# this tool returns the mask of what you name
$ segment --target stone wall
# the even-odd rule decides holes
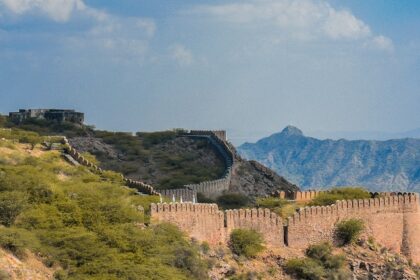
[[[272,247],[284,247],[284,228],[282,219],[277,215],[268,209],[263,209],[261,208],[257,209],[253,209],[249,209],[229,210],[225,211],[226,223],[226,235],[228,238],[232,230],[240,228],[253,229],[261,233],[264,238],[266,245]]]
[[[403,253],[414,261],[420,263],[420,223],[419,200],[418,194],[410,193],[393,195],[389,193],[382,196],[369,199],[337,201],[334,205],[322,207],[307,207],[299,209],[294,215],[285,221],[267,209],[246,209],[219,211],[217,205],[184,203],[166,204],[153,204],[152,209],[152,222],[169,222],[178,225],[181,229],[200,241],[206,241],[212,244],[227,244],[232,229],[241,228],[255,229],[261,233],[268,247],[280,247],[287,246],[298,249],[305,249],[311,244],[326,241],[335,242],[334,233],[337,223],[343,220],[354,218],[363,220],[365,224],[365,229],[363,233],[365,237],[373,236],[377,242],[394,251]]]
[[[64,152],[69,156],[76,162],[83,166],[87,167],[93,172],[100,175],[104,172],[101,168],[89,161],[85,158],[75,149],[70,145],[67,138],[63,136],[62,142],[64,146]],[[126,178],[121,173],[121,176],[126,185],[132,188],[136,189],[143,194],[154,195],[160,196],[160,193],[154,190],[152,186],[142,182],[133,180]]]
[[[310,201],[319,195],[323,193],[327,193],[331,191],[327,190],[308,190],[306,191],[300,191],[294,192],[291,194],[287,194],[283,191],[282,191],[277,194],[280,198],[284,198],[293,200],[297,202],[306,202]],[[387,196],[392,196],[408,194],[409,193],[401,192],[371,192],[369,193],[372,197]]]
[[[283,223],[281,218],[267,209],[247,209],[220,211],[216,204],[169,203],[171,204],[162,203],[158,204],[152,204],[151,209],[151,218],[152,222],[168,222],[176,225],[190,236],[200,241],[205,241],[212,245],[227,245],[229,237],[232,230],[241,228],[248,229],[253,229],[261,233],[268,247],[280,247],[284,246]]]
[[[183,186],[186,188],[194,191],[197,193],[199,192],[210,198],[214,198],[218,196],[229,189],[232,172],[232,168],[234,159],[233,154],[229,146],[226,141],[226,131],[215,131],[193,130],[189,132],[184,134],[183,136],[190,137],[197,137],[204,138],[208,139],[214,148],[216,152],[220,155],[224,162],[226,168],[224,173],[222,177],[218,179],[214,180],[201,182],[198,184],[190,184]]]
[[[302,208],[287,220],[287,245],[294,248],[305,248],[310,244],[326,240],[333,241],[335,225],[340,221],[352,218],[362,219],[365,223],[366,228],[364,234],[367,236],[373,236],[378,242],[391,249],[397,252],[401,252],[402,246],[409,234],[411,239],[413,234],[412,225],[409,223],[403,224],[407,217],[413,218],[411,213],[418,213],[418,206],[419,200],[417,194],[406,194],[404,195],[388,196],[377,198],[354,200],[338,201],[334,205],[322,207],[308,207]],[[418,247],[411,243],[406,250],[418,250]]]
[[[186,189],[172,189],[160,190],[161,195],[173,200],[181,202],[197,202],[197,191],[188,189],[184,188]]]
[[[166,204],[167,203],[151,204],[151,222],[168,222],[176,225],[191,237],[201,241],[207,241],[209,244],[216,245],[225,243],[224,218],[223,212],[218,209],[217,205],[213,204],[174,203]]]

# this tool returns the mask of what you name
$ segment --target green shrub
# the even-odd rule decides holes
[[[332,247],[331,243],[327,242],[322,242],[322,243],[311,245],[306,249],[306,255],[311,258],[319,260],[322,262],[325,261],[327,257],[331,255],[332,251]]]
[[[13,224],[16,218],[27,206],[27,198],[26,194],[22,192],[12,191],[7,191],[3,192],[0,192],[0,223],[6,226],[9,226]]]
[[[341,188],[334,188],[327,192],[321,193],[312,200],[309,204],[309,206],[325,206],[334,204],[338,200],[342,200],[363,199],[367,199],[371,197],[370,193],[366,189],[359,187],[343,187]]]
[[[256,206],[262,208],[267,208],[271,210],[273,212],[285,219],[295,213],[299,206],[296,203],[290,202],[284,199],[275,197],[269,197],[267,198],[258,198],[256,202]]]
[[[30,232],[23,229],[13,228],[0,228],[0,246],[5,249],[11,252],[19,258],[25,257],[25,249],[30,248],[35,248],[39,246],[39,242]]]
[[[198,194],[197,192],[197,202],[200,203],[216,203],[216,201],[210,198],[206,197],[203,193],[199,192]]]
[[[350,278],[349,270],[345,267],[345,257],[342,255],[333,255],[332,252],[333,246],[328,242],[322,242],[324,243],[315,244],[308,247],[306,251],[306,258],[294,259],[289,260],[286,264],[285,267],[286,272],[295,276],[300,279],[330,279],[345,280]]]
[[[326,273],[324,268],[315,260],[308,258],[303,258],[299,259],[291,259],[286,262],[285,267],[285,271],[289,274],[293,275],[299,279],[317,280],[324,279]]]
[[[364,223],[362,220],[356,219],[348,219],[350,220],[346,220],[339,222],[336,226],[336,234],[339,240],[340,241],[345,245],[353,242],[357,240],[364,228]]]
[[[218,197],[217,200],[217,204],[224,209],[233,209],[242,208],[247,206],[251,203],[250,202],[249,198],[245,195],[238,193],[227,193],[229,194],[224,194]]]
[[[263,241],[262,235],[255,230],[245,229],[234,229],[230,235],[230,243],[229,245],[233,253],[234,253],[240,256],[244,256],[248,258],[254,257],[259,253],[264,250]]]

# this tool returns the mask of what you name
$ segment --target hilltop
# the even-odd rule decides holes
[[[288,180],[304,188],[324,188],[330,186],[360,185],[368,187],[371,191],[420,191],[420,139],[397,139],[384,141],[364,140],[321,140],[305,136],[302,131],[295,127],[288,126],[281,132],[262,139],[254,143],[245,143],[237,149],[244,158],[256,160],[269,167],[281,174]]]
[[[80,125],[67,122],[61,123],[32,119],[18,124],[7,122],[6,126],[24,129],[46,135],[64,135],[68,137],[70,144],[80,151],[93,155],[99,166],[104,169],[119,172],[132,179],[142,181],[153,186],[157,189],[177,189],[189,184],[195,184],[205,181],[219,179],[225,171],[226,167],[222,159],[211,144],[205,139],[180,137],[184,131],[180,129],[176,130],[156,132],[139,132],[135,134],[124,132],[114,132],[97,130],[92,126]],[[244,160],[236,151],[235,146],[228,144],[234,153],[235,161],[229,192],[239,193],[249,196],[253,199],[258,196],[265,196],[278,191],[296,191],[298,187],[272,171],[255,162]]]

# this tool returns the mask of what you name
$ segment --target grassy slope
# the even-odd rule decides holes
[[[202,277],[205,273],[205,265],[198,257],[197,249],[188,243],[177,229],[168,225],[153,226],[143,229],[141,225],[145,218],[139,209],[141,205],[148,212],[149,204],[157,198],[136,196],[132,191],[121,186],[121,182],[110,172],[108,178],[101,178],[82,167],[72,167],[62,160],[58,152],[51,151],[45,152],[37,148],[31,151],[31,145],[19,144],[9,140],[0,140],[0,224],[0,245],[4,248],[10,250],[20,257],[24,257],[24,248],[28,248],[40,256],[48,266],[56,267],[59,279],[192,279]],[[0,139],[11,135],[6,131],[0,130]]]
[[[94,154],[98,159],[102,168],[120,172],[130,178],[144,181],[158,188],[179,188],[186,184],[196,183],[221,178],[225,168],[223,162],[214,151],[209,143],[204,140],[195,140],[184,138],[177,138],[177,131],[168,131],[148,133],[138,133],[134,136],[129,133],[100,131],[88,126],[81,127],[70,123],[59,124],[51,122],[36,120],[31,120],[19,125],[8,123],[5,119],[6,126],[24,129],[44,135],[62,134],[76,140],[70,142],[79,150]],[[109,146],[115,151],[114,155],[98,150],[88,142],[94,138]]]

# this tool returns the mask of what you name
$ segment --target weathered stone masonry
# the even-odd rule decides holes
[[[236,228],[250,228],[259,231],[264,238],[268,247],[279,247],[288,246],[292,248],[303,249],[309,245],[322,241],[334,241],[334,232],[336,224],[340,221],[352,218],[362,219],[365,223],[364,236],[373,236],[378,242],[395,251],[405,254],[416,262],[420,262],[420,225],[419,200],[418,194],[410,193],[408,194],[384,195],[379,198],[375,198],[360,200],[350,200],[338,201],[333,205],[322,207],[307,207],[299,209],[293,216],[284,221],[275,214],[266,209],[256,209],[219,211],[216,205],[209,205],[181,203],[152,205],[152,222],[169,222],[177,225],[191,236],[201,241],[206,241],[212,244],[227,244],[230,232]],[[207,214],[202,214],[203,208],[212,210],[203,210]]]
[[[162,204],[152,204],[151,209],[151,216],[152,222],[169,222],[174,224],[184,231],[191,237],[201,241],[207,241],[210,245],[227,244],[231,231],[237,228],[244,228],[253,229],[261,232],[268,246],[283,246],[283,223],[281,218],[267,209],[247,209],[220,211],[216,204],[171,203],[169,204],[164,203]]]

